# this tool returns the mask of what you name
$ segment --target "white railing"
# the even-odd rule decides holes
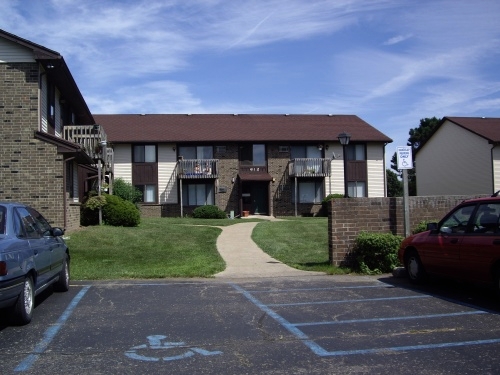
[[[289,164],[289,172],[290,176],[297,177],[325,177],[330,176],[331,159],[315,158],[297,158],[291,160]]]

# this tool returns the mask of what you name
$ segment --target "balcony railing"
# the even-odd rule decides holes
[[[107,146],[107,136],[102,126],[98,125],[64,125],[64,139],[81,145],[86,153],[97,163],[98,159],[102,161],[105,172],[113,173],[114,167],[114,150],[110,147]]]
[[[202,179],[211,178],[213,179],[218,177],[218,159],[188,159],[184,160],[179,160],[177,163],[177,174],[180,179]]]
[[[289,175],[292,177],[325,177],[330,176],[331,163],[331,159],[315,158],[297,158],[291,160],[289,164]]]

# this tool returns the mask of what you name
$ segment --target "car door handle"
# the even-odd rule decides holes
[[[493,243],[495,245],[500,245],[500,239],[496,239],[498,240],[494,240]]]

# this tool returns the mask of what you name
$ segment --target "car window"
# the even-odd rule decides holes
[[[42,234],[43,235],[48,235],[51,228],[50,224],[49,224],[41,214],[32,208],[28,208],[29,212],[36,222],[38,227]]]
[[[458,234],[465,233],[468,227],[468,225],[475,207],[475,205],[469,205],[460,207],[450,213],[441,223],[440,227],[440,231],[446,233],[454,233]]]
[[[27,238],[42,238],[42,233],[35,220],[25,208],[19,207],[15,209],[17,213],[20,217]]]
[[[5,234],[5,230],[6,214],[6,210],[4,206],[0,206],[0,234]]]
[[[500,203],[486,203],[479,205],[478,210],[477,210],[473,221],[474,225],[474,232],[479,233],[495,233],[499,231]]]
[[[22,220],[19,214],[16,209],[16,211],[14,211],[13,220],[13,227],[15,235],[19,238],[26,238],[27,236],[23,225]]]

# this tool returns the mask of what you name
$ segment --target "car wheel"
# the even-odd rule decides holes
[[[416,283],[420,283],[424,280],[425,276],[425,272],[422,264],[417,252],[415,251],[409,251],[405,257],[405,267],[409,278],[411,282]]]
[[[65,292],[69,290],[70,276],[70,271],[69,260],[67,255],[65,255],[65,258],[63,262],[63,267],[59,275],[59,279],[54,285],[54,289],[59,292]]]
[[[34,305],[34,292],[33,281],[31,276],[27,276],[24,281],[23,289],[14,307],[14,322],[20,325],[24,325],[30,323],[33,315]]]

